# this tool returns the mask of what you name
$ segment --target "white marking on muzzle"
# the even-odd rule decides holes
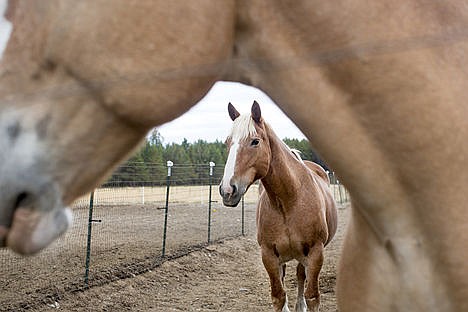
[[[62,210],[49,212],[46,215],[42,217],[33,233],[31,240],[32,246],[39,246],[35,248],[41,249],[48,245],[67,230],[73,222],[73,214],[70,209],[71,208],[66,207]],[[56,215],[60,215],[59,219]]]
[[[1,15],[0,22],[0,61],[3,56],[3,53],[6,47],[11,35],[12,29],[12,23],[5,19],[4,15],[8,5],[8,1],[6,0],[0,0],[0,11]]]
[[[237,154],[239,147],[239,142],[235,142],[231,145],[230,149],[225,167],[222,182],[222,188],[225,193],[232,193],[232,188],[230,182],[234,174],[236,162]]]
[[[50,244],[68,229],[72,222],[72,214],[70,208],[58,208],[45,213],[37,211],[37,209],[33,210],[26,208],[18,208],[15,212],[12,225],[8,233],[6,245],[14,251],[21,254],[28,255],[36,253]]]

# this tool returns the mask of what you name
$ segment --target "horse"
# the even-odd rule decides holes
[[[254,100],[250,114],[241,115],[230,102],[228,106],[229,115],[234,122],[231,132],[226,142],[229,152],[222,180],[219,189],[225,206],[237,206],[241,198],[252,184],[259,180],[262,186],[257,207],[257,240],[260,246],[262,261],[270,279],[271,297],[275,311],[289,311],[287,296],[283,287],[286,263],[293,259],[298,261],[297,269],[298,293],[295,311],[317,311],[320,303],[319,276],[323,261],[323,248],[332,240],[337,228],[337,215],[336,206],[325,177],[329,179],[323,169],[321,176],[315,172],[321,170],[311,162],[305,163],[298,154],[291,150],[274,132],[272,128],[262,117],[259,104]]]
[[[468,182],[468,122],[467,35],[468,13],[464,0],[424,2],[417,0],[376,1],[352,0],[345,1],[273,0],[180,1],[146,0],[20,1],[10,0],[6,12],[12,31],[0,63],[0,245],[22,254],[33,254],[48,245],[65,230],[70,222],[66,208],[75,199],[100,184],[113,168],[131,153],[152,127],[173,119],[189,109],[219,80],[235,81],[258,87],[271,97],[299,128],[348,189],[352,199],[352,210],[337,271],[337,300],[340,311],[468,311],[468,209],[468,193],[461,190]]]

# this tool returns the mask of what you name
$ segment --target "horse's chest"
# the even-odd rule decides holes
[[[280,206],[276,209],[261,209],[258,216],[258,228],[263,232],[268,233],[269,236],[275,236],[282,237],[286,236],[309,235],[314,233],[316,228],[320,226],[321,219],[318,213],[316,213],[315,209],[304,209],[301,211],[290,211],[293,209],[284,209]]]
[[[300,218],[290,217],[277,212],[271,213],[272,212],[259,215],[258,224],[258,241],[261,246],[271,246],[282,261],[288,261],[294,258],[302,257],[304,246],[312,246],[318,237],[316,227],[308,216],[303,216]]]

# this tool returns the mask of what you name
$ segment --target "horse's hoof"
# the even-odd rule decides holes
[[[298,300],[295,307],[295,312],[307,312],[307,304],[304,298],[300,298],[302,299],[298,299]]]
[[[312,298],[310,299],[306,299],[307,306],[308,310],[306,311],[315,312],[319,312],[319,306],[320,302],[319,298]]]

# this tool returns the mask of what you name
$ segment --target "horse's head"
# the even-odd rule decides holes
[[[51,1],[9,1],[7,15],[12,24],[12,32],[4,53],[0,55],[0,248],[5,247],[22,254],[32,254],[47,246],[70,225],[70,211],[65,207],[100,184],[113,168],[131,152],[150,129],[179,116],[204,95],[219,76],[220,65],[196,75],[201,64],[223,64],[232,51],[229,43],[232,38],[232,11],[225,4],[201,3],[186,8],[184,19],[189,24],[197,20],[196,27],[187,32],[187,25],[173,18],[180,15],[181,5],[165,1],[143,1],[130,5],[125,1],[117,1],[109,5],[98,1],[64,2],[57,6]],[[188,49],[194,37],[204,38],[208,34],[216,40]],[[213,17],[219,17],[223,26],[219,26],[214,34],[212,24]]]
[[[232,131],[227,140],[227,145],[229,152],[224,172],[224,175],[220,185],[220,193],[223,198],[224,205],[233,207],[237,205],[244,194],[252,183],[266,175],[269,167],[271,155],[269,143],[261,113],[260,106],[255,100],[251,109],[251,115],[241,115],[230,102],[228,106],[229,115],[234,122],[232,127]]]

